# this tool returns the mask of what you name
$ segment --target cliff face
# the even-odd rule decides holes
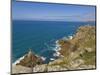
[[[96,42],[96,38],[95,33],[96,35],[95,30],[95,26],[83,26],[79,27],[79,28],[76,33],[73,37],[72,39],[66,40],[59,40],[59,45],[60,43],[61,50],[59,51],[61,55],[60,56],[59,60],[58,61],[56,60],[51,63],[53,65],[59,65],[65,67],[67,67],[65,68],[71,70],[80,69],[88,69],[95,68],[95,63],[96,65],[95,61],[96,55],[95,56],[96,52],[95,54],[96,50],[96,44],[95,46]]]
[[[95,60],[96,56],[95,54],[96,50],[96,38],[95,34],[96,34],[95,30],[95,26],[82,26],[80,27],[79,27],[76,33],[73,37],[73,38],[68,40],[64,40],[62,39],[58,41],[59,47],[60,45],[60,50],[58,51],[60,55],[59,54],[59,58],[53,61],[48,63],[49,64],[43,64],[43,60],[38,56],[37,56],[30,51],[24,58],[23,60],[22,60],[18,63],[17,63],[15,68],[12,69],[15,70],[16,73],[16,67],[20,66],[24,67],[25,70],[32,68],[31,71],[32,72],[42,72],[57,71],[71,70],[84,69],[95,69],[96,66],[95,65],[96,63],[95,62],[96,58]],[[17,70],[17,73],[21,73],[21,71]],[[24,69],[23,72],[24,74]],[[29,74],[29,71],[28,72]]]
[[[77,31],[75,35],[74,34],[73,39],[69,40],[65,41],[67,40],[59,40],[59,44],[60,44],[62,49],[60,51],[61,54],[65,56],[67,55],[67,57],[69,53],[70,55],[70,52],[78,51],[80,49],[82,51],[87,49],[88,52],[90,49],[91,48],[94,52],[95,50],[95,41],[96,43],[95,38],[95,27],[93,26],[82,26],[84,27],[80,27]]]

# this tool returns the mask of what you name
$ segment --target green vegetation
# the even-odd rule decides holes
[[[95,65],[95,58],[96,54],[95,56],[95,51],[91,51],[93,52],[85,52],[80,56],[76,59],[83,59],[84,60],[84,64],[89,65]]]
[[[61,49],[59,51],[60,55],[58,59],[55,60],[50,62],[47,64],[43,64],[43,60],[38,56],[30,51],[29,52],[19,63],[16,64],[19,65],[26,67],[31,68],[32,68],[32,71],[41,72],[55,71],[68,70],[84,69],[89,69],[97,67],[95,66],[96,62],[95,63],[96,57],[96,49],[95,46],[96,48],[95,44],[96,42],[95,38],[96,40],[95,36],[96,38],[95,33],[95,27],[93,26],[81,26],[77,31],[75,35],[74,35],[72,39],[68,40],[62,40],[62,39],[58,41],[58,45],[59,44]],[[33,66],[36,69],[34,70],[33,71]]]
[[[95,47],[95,45],[94,45],[96,41],[94,40],[96,39],[92,39],[92,36],[91,38],[87,40],[83,46],[86,47]]]
[[[77,60],[81,60],[80,59],[85,62],[83,63],[85,64],[81,63],[84,65],[95,65],[96,64],[95,61],[96,60],[95,57],[96,57],[95,52],[96,52],[95,47],[95,41],[96,43],[95,36],[95,27],[93,26],[82,26],[84,27],[80,27],[77,31],[76,35],[74,36],[72,40],[60,40],[59,43],[61,46],[61,50],[58,52],[62,53],[60,54],[64,56],[63,58],[68,58],[66,60],[64,59],[62,62],[58,63],[60,64],[56,63],[54,65],[58,64],[56,65],[62,65],[66,64],[66,65],[70,66],[71,63]],[[74,55],[72,58],[71,53],[75,54]],[[75,56],[76,54],[76,58]]]

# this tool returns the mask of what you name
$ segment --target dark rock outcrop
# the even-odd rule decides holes
[[[27,53],[21,61],[20,59],[20,62],[15,65],[21,65],[26,67],[30,67],[30,68],[43,63],[43,60],[40,58],[42,57],[40,57],[35,54],[30,50],[28,53],[28,55]]]

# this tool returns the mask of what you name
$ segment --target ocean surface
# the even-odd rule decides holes
[[[71,22],[55,21],[21,21],[13,20],[12,23],[12,61],[14,62],[25,54],[30,50],[28,49],[32,49],[34,53],[35,53],[46,58],[46,62],[49,62],[51,58],[56,58],[53,55],[55,51],[54,49],[56,45],[55,41],[56,41],[63,38],[64,37],[72,36],[72,35],[76,33],[76,31],[79,26],[90,25],[95,25],[95,22]]]

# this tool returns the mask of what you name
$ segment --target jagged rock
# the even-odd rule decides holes
[[[59,58],[52,61],[46,64],[43,64],[43,62],[42,58],[38,56],[30,50],[23,58],[23,59],[20,60],[20,62],[13,66],[12,70],[14,70],[11,72],[16,73],[23,73],[38,72],[44,72],[59,71],[70,70],[85,69],[93,69],[97,66],[94,65],[96,64],[95,61],[96,60],[95,57],[95,51],[96,53],[95,44],[95,27],[93,26],[80,26],[75,35],[69,40],[63,40],[65,39],[57,41],[58,44],[60,48],[60,50],[58,50],[59,56]],[[56,56],[55,54],[54,56]]]
[[[21,65],[27,67],[33,67],[38,64],[42,64],[43,62],[43,60],[38,56],[30,50],[28,53],[29,54],[26,54],[24,58],[21,60],[20,61],[20,62],[15,65]]]

